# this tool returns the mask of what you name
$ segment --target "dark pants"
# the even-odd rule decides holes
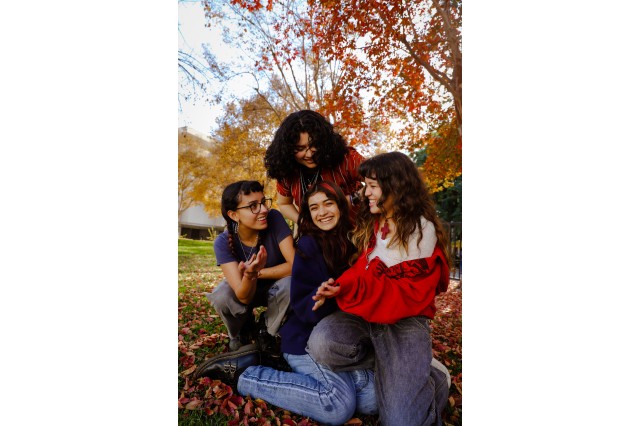
[[[371,367],[373,362],[375,369],[376,395],[381,424],[387,426],[399,425],[408,426],[428,426],[441,424],[441,414],[448,397],[448,384],[441,371],[431,368],[432,354],[430,331],[426,317],[413,317],[405,318],[393,324],[382,324],[370,323],[357,316],[339,311],[326,317],[316,325],[308,341],[307,351],[318,362],[336,371],[345,371]]]

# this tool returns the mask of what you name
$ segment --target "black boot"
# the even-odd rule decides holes
[[[260,365],[260,352],[256,344],[250,344],[242,347],[237,351],[225,353],[208,359],[198,366],[194,373],[194,378],[207,377],[219,380],[231,386],[237,394],[237,385],[239,377],[249,366]]]
[[[260,316],[258,322],[258,336],[257,340],[261,355],[261,364],[282,371],[292,371],[289,365],[284,358],[280,350],[280,344],[279,339],[269,334],[267,330],[264,317],[265,313],[263,312]]]

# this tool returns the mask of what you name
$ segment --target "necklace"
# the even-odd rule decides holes
[[[248,262],[252,255],[254,250],[257,246],[258,239],[259,237],[259,233],[256,237],[256,239],[253,247],[251,247],[251,248],[248,255],[246,253],[244,249],[244,245],[240,239],[239,235],[237,235],[238,239],[239,243],[240,241],[240,246],[244,256],[245,256],[245,261]]]
[[[303,198],[305,194],[317,181],[319,177],[320,173],[320,167],[318,167],[314,175],[308,179],[305,176],[301,168],[300,171],[301,195],[301,198]]]
[[[390,231],[388,224],[388,219],[390,218],[385,217],[384,223],[382,227],[381,228],[381,239],[384,240],[385,240],[387,235]]]

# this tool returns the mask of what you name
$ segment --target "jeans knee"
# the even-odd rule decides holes
[[[330,358],[329,350],[327,352],[327,346],[322,344],[322,342],[317,340],[310,337],[307,343],[306,350],[309,354],[317,363],[327,365]]]

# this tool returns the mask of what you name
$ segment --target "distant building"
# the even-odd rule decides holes
[[[216,235],[223,231],[226,225],[224,218],[222,216],[212,217],[206,213],[202,205],[197,203],[195,206],[191,207],[184,211],[179,220],[179,235],[190,239],[205,240],[210,236],[209,229],[215,235]]]

